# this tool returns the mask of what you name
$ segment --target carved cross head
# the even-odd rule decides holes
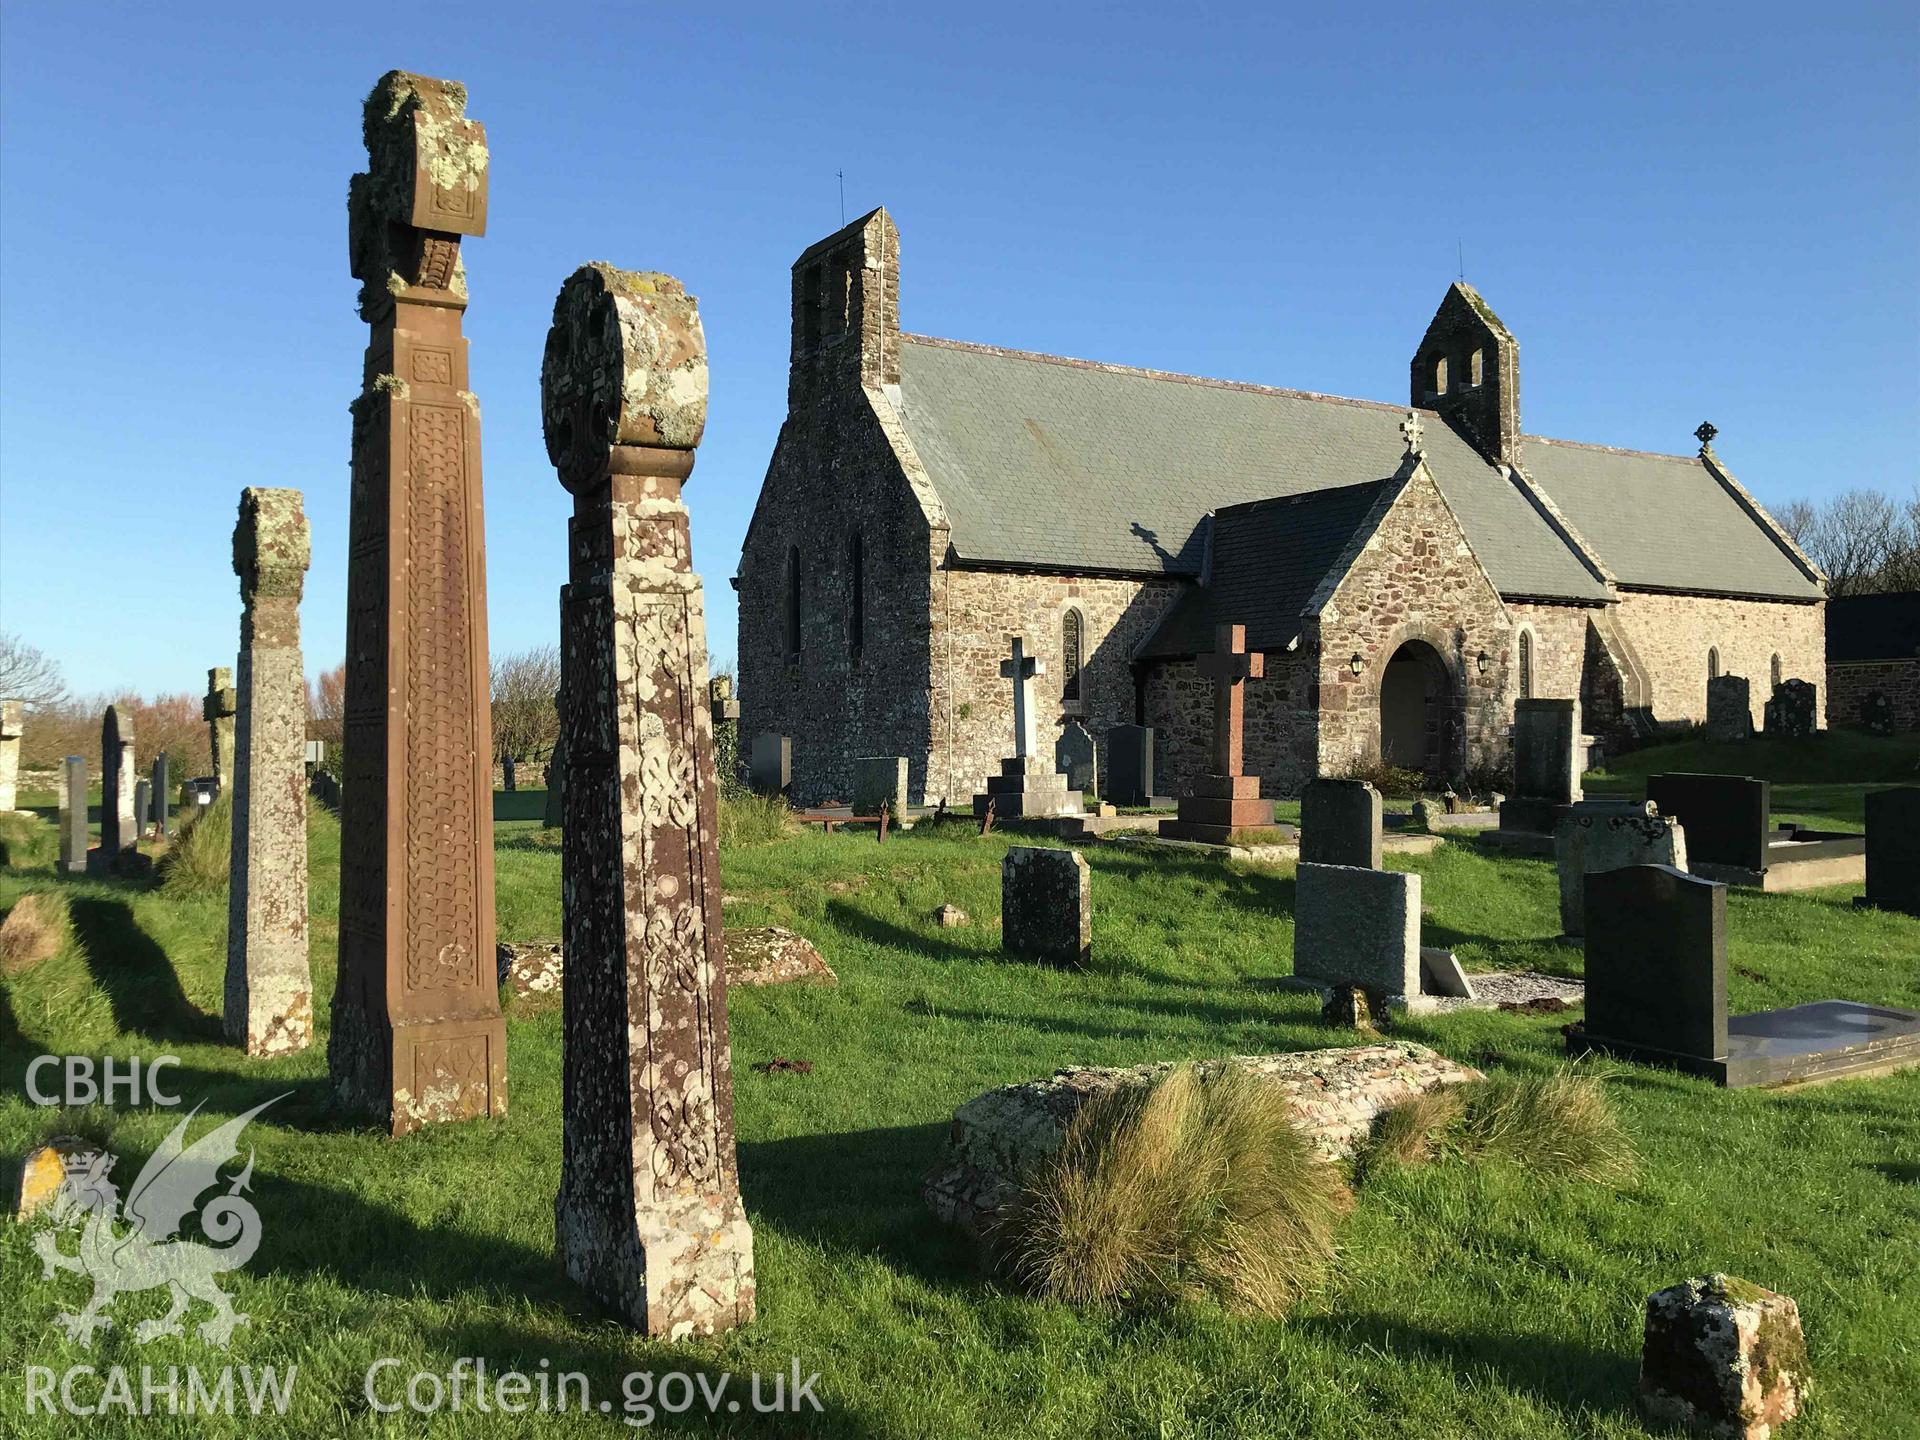
[[[1424,433],[1424,428],[1416,412],[1410,409],[1399,427],[1404,438],[1408,456],[1423,454],[1422,444]]]
[[[1025,637],[1020,635],[1010,637],[1010,656],[999,663],[1001,677],[1019,682],[1046,675],[1044,660],[1027,653]]]
[[[1214,653],[1199,655],[1195,660],[1200,675],[1222,684],[1233,684],[1245,679],[1262,678],[1264,674],[1264,655],[1258,652],[1247,653],[1245,625],[1223,625],[1216,628],[1216,645]]]
[[[560,288],[546,342],[541,375],[543,425],[549,457],[570,492],[599,479],[615,445],[637,445],[691,451],[704,432],[708,391],[706,348],[696,301],[673,276],[650,272],[624,271],[596,261],[575,271]]]
[[[1694,434],[1700,443],[1702,450],[1710,448],[1712,441],[1718,433],[1717,428],[1710,422],[1703,421],[1696,429]]]
[[[233,540],[233,565],[240,579],[243,601],[250,603],[257,596],[300,598],[311,557],[310,531],[302,506],[302,493],[295,489],[250,487],[243,490]]]

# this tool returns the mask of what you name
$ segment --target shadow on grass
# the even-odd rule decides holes
[[[997,953],[983,954],[978,950],[946,940],[934,938],[877,917],[844,900],[834,899],[825,906],[826,917],[839,928],[869,942],[939,959],[975,961],[1001,958]]]
[[[1866,1167],[1877,1172],[1891,1183],[1914,1186],[1920,1186],[1920,1163],[1887,1161],[1874,1163]]]
[[[108,997],[115,1025],[122,1031],[156,1040],[189,1043],[216,1043],[221,1039],[220,1019],[201,1010],[188,999],[164,950],[137,922],[127,901],[99,896],[75,897],[69,907],[73,928],[94,981]]]
[[[1319,1332],[1341,1351],[1374,1351],[1389,1356],[1410,1355],[1436,1362],[1464,1377],[1479,1369],[1493,1372],[1500,1383],[1560,1411],[1584,1432],[1603,1416],[1639,1423],[1630,1399],[1636,1390],[1639,1358],[1578,1345],[1547,1334],[1450,1333],[1413,1324],[1398,1316],[1360,1314],[1300,1317],[1288,1323],[1300,1329]]]

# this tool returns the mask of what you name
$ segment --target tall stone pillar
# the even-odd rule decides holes
[[[136,851],[138,835],[134,812],[135,787],[134,738],[131,719],[123,719],[116,705],[109,705],[104,713],[102,727],[103,785],[99,863],[103,868],[111,865],[124,852]]]
[[[556,1211],[557,1249],[568,1273],[641,1331],[669,1338],[717,1332],[753,1319],[752,1239],[737,1178],[716,834],[717,810],[701,584],[691,569],[688,516],[680,497],[704,426],[708,383],[704,339],[695,303],[674,278],[590,264],[573,273],[558,296],[541,376],[547,450],[574,502],[562,629],[565,792],[563,883],[566,960],[564,1164]]]
[[[230,867],[228,947],[222,1022],[227,1038],[257,1057],[303,1050],[312,1039],[312,990],[308,956],[308,883],[304,760],[306,700],[300,641],[299,603],[310,558],[309,529],[298,490],[249,488],[242,491],[233,549],[243,605],[238,662],[238,718]]]
[[[353,404],[339,959],[329,1047],[330,1076],[345,1105],[379,1117],[397,1135],[429,1123],[505,1112],[506,1051],[496,985],[488,668],[479,419],[461,324],[467,297],[460,238],[485,232],[487,155],[483,128],[464,116],[464,86],[396,71],[382,77],[366,101],[363,128],[370,163],[348,192],[352,272],[362,283],[358,310],[370,327],[362,392]]]
[[[60,845],[59,858],[60,869],[67,873],[81,873],[86,871],[89,847],[88,780],[85,758],[80,756],[67,756],[63,761],[59,802]]]
[[[169,752],[162,751],[156,755],[151,768],[153,804],[153,819],[156,832],[160,837],[167,837],[170,833]]]
[[[235,724],[238,701],[231,668],[222,666],[208,670],[208,690],[203,700],[203,716],[209,727],[210,747],[216,796],[225,793],[232,784],[235,764]]]
[[[0,700],[0,813],[14,811],[17,801],[17,784],[20,742],[23,734],[24,704],[20,699]]]

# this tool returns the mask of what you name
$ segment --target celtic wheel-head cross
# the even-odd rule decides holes
[[[1710,448],[1712,441],[1718,433],[1717,428],[1710,422],[1703,421],[1693,433],[1699,441],[1703,451]]]

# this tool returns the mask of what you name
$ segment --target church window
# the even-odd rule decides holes
[[[1076,704],[1082,700],[1083,619],[1078,610],[1068,609],[1062,617],[1062,654],[1061,669],[1062,685],[1061,696],[1064,703]]]
[[[1533,682],[1533,638],[1531,632],[1522,630],[1518,637],[1518,672],[1519,698],[1531,699],[1534,693]]]
[[[864,643],[865,600],[864,591],[864,545],[862,532],[856,528],[850,536],[848,549],[849,623],[849,648],[853,658],[858,659]]]
[[[1448,392],[1449,384],[1449,366],[1448,361],[1444,356],[1435,362],[1433,378],[1433,392],[1438,395],[1444,395]]]
[[[813,264],[803,274],[800,306],[803,348],[810,350],[819,344],[820,337],[822,300],[822,271],[819,264]]]
[[[1771,660],[1770,675],[1772,687],[1776,689],[1780,686],[1783,680],[1783,665],[1779,653],[1774,653]]]
[[[789,663],[797,663],[800,655],[803,629],[802,600],[802,579],[800,551],[797,546],[789,548],[787,566],[786,627],[786,647]]]
[[[1471,353],[1469,368],[1469,386],[1478,387],[1482,385],[1484,380],[1484,349],[1476,349]]]
[[[1708,660],[1708,676],[1710,680],[1719,678],[1721,674],[1721,664],[1719,652],[1716,646],[1709,649]]]

